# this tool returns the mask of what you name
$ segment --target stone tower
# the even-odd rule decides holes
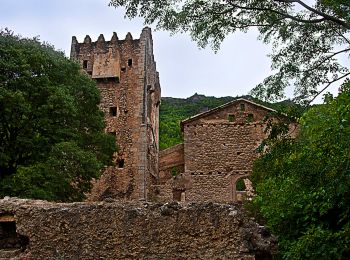
[[[82,69],[96,81],[101,94],[100,109],[104,112],[106,125],[105,131],[114,136],[119,150],[115,155],[113,167],[107,167],[99,180],[95,183],[89,200],[101,200],[108,198],[127,200],[144,199],[151,199],[154,194],[154,186],[158,180],[158,152],[159,120],[159,108],[161,91],[159,81],[159,77],[153,55],[153,42],[150,28],[144,28],[139,39],[134,40],[131,34],[127,34],[125,40],[119,40],[115,32],[110,41],[106,41],[102,33],[96,42],[92,42],[90,37],[86,36],[83,43],[79,43],[74,35],[72,39],[71,58],[77,60],[81,65]]]

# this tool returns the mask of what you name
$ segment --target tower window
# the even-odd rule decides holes
[[[119,159],[118,162],[118,168],[124,168],[124,159]]]
[[[133,62],[132,59],[128,59],[128,66],[131,67]]]
[[[234,122],[235,120],[235,116],[233,114],[229,114],[228,117],[228,121],[230,122]]]
[[[109,115],[113,117],[116,117],[117,115],[117,107],[110,107],[109,110]]]
[[[243,103],[240,104],[240,109],[241,111],[245,111],[245,104]]]
[[[84,60],[83,63],[83,69],[87,69],[88,67],[88,60]]]

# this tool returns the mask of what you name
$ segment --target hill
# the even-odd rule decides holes
[[[192,96],[184,99],[182,98],[162,97],[160,108],[160,129],[159,140],[160,151],[183,141],[180,126],[181,121],[187,118],[214,108],[236,99],[241,98],[247,99],[282,112],[289,113],[291,109],[296,107],[292,101],[288,100],[273,104],[261,101],[248,95],[237,97],[226,96],[228,97],[217,97],[201,95],[196,93]]]

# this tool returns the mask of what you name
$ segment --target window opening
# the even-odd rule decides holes
[[[131,67],[133,62],[132,59],[128,59],[128,66]]]
[[[235,120],[235,115],[231,114],[229,114],[228,117],[228,121],[230,122],[234,122]]]
[[[7,250],[16,249],[21,249],[21,251],[24,251],[29,243],[29,241],[28,237],[20,235],[16,232],[16,223],[14,220],[14,216],[12,215],[0,215],[0,250],[3,249],[9,249]]]
[[[118,162],[118,168],[124,168],[124,162],[125,164],[124,159],[119,159]]]
[[[83,69],[87,69],[88,67],[88,60],[84,60],[83,63]]]
[[[245,111],[245,104],[243,103],[240,104],[240,109],[241,111]]]
[[[117,108],[115,107],[110,107],[110,108],[109,112],[110,116],[115,117],[117,116]]]
[[[107,133],[113,136],[116,136],[116,132],[114,131],[112,131],[110,132]]]
[[[127,71],[126,70],[126,67],[122,67],[121,70],[123,72]]]
[[[254,118],[253,114],[248,114],[246,120],[248,123],[253,122]]]
[[[245,191],[246,189],[245,182],[244,184],[244,179],[242,178],[243,179],[239,179],[236,183],[236,191]]]

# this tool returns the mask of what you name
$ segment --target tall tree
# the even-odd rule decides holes
[[[99,176],[99,172],[102,166],[109,163],[115,148],[115,142],[113,138],[103,133],[104,126],[103,115],[98,108],[100,98],[98,89],[93,81],[81,73],[79,65],[65,58],[63,53],[55,51],[51,45],[41,43],[36,39],[21,38],[6,30],[0,32],[0,196],[6,195],[37,198],[52,200],[67,201],[83,200],[85,194],[90,188],[91,179]]]
[[[289,85],[294,85],[296,100],[310,102],[320,93],[333,83],[346,78],[350,75],[349,69],[339,63],[337,57],[341,55],[346,56],[350,50],[350,2],[346,0],[318,0],[314,1],[296,0],[269,0],[265,1],[257,0],[177,0],[173,1],[165,0],[152,0],[148,1],[130,0],[111,0],[110,5],[116,7],[126,7],[126,16],[132,18],[139,16],[144,17],[146,25],[155,23],[158,29],[164,29],[173,32],[188,32],[201,48],[210,43],[215,50],[219,49],[220,44],[228,34],[238,31],[246,32],[249,28],[257,28],[260,34],[260,38],[263,42],[272,44],[273,51],[271,55],[273,74],[268,77],[251,92],[256,96],[271,101],[284,98],[284,91]]]
[[[279,239],[280,250],[285,259],[350,259],[350,253],[350,116],[350,82],[343,85],[338,97],[327,96],[325,104],[316,106],[308,110],[301,119],[301,133],[297,139],[277,139],[269,144],[262,156],[255,163],[253,171],[253,180],[256,187],[257,196],[253,203],[259,209],[267,224]]]

